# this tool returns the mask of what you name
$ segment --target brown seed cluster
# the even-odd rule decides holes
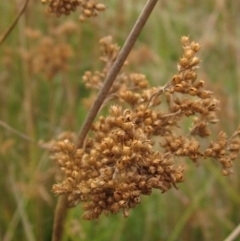
[[[68,69],[68,60],[72,57],[73,53],[71,47],[67,44],[63,43],[55,44],[53,39],[46,37],[42,39],[41,40],[38,46],[35,50],[33,54],[32,68],[35,73],[44,73],[48,79],[52,79],[59,71],[67,71]]]
[[[100,11],[104,11],[105,9],[105,5],[101,3],[97,3],[96,1],[92,0],[42,0],[42,3],[47,3],[49,4],[48,11],[52,13],[54,13],[59,17],[62,15],[68,15],[79,7],[81,8],[81,14],[79,18],[82,22],[83,21],[87,18],[94,17],[98,15]]]
[[[225,176],[230,174],[233,172],[231,168],[232,168],[233,162],[237,157],[237,155],[240,149],[240,125],[238,129],[228,140],[226,135],[224,132],[220,132],[218,137],[215,142],[211,141],[208,148],[203,153],[205,157],[211,157],[217,160],[222,166],[222,174]]]
[[[99,41],[101,53],[100,59],[103,64],[103,67],[101,71],[96,71],[93,73],[90,71],[86,71],[83,77],[83,81],[86,87],[95,89],[99,90],[102,86],[102,84],[107,74],[117,57],[119,53],[120,48],[115,42],[114,44],[111,35],[103,38]],[[130,102],[134,102],[133,98],[137,97],[135,96],[141,97],[137,92],[141,89],[145,89],[150,86],[145,76],[145,75],[137,73],[132,73],[128,74],[126,73],[122,73],[117,77],[117,81],[115,81],[109,92],[105,102],[106,104],[110,100],[123,98],[122,101],[125,101],[127,98]],[[128,64],[126,60],[125,66]],[[137,103],[139,99],[135,99]],[[129,91],[126,93],[124,92]]]
[[[23,59],[28,62],[31,72],[39,74],[44,74],[44,77],[50,80],[59,72],[64,72],[68,71],[69,67],[69,61],[73,55],[73,51],[71,46],[66,42],[65,36],[69,35],[69,34],[77,31],[76,25],[72,22],[69,21],[57,27],[48,34],[48,36],[45,36],[40,32],[33,29],[26,29],[26,36],[35,41],[32,41],[32,44],[27,51],[21,51]]]
[[[91,88],[100,89],[102,85],[102,83],[108,72],[115,60],[118,55],[120,48],[117,44],[113,43],[112,36],[108,36],[103,38],[99,41],[101,53],[100,59],[103,64],[104,62],[104,66],[102,70],[103,71],[96,71],[95,73],[89,72],[91,71],[86,71],[83,77],[83,81],[85,84],[87,88]],[[117,81],[117,85],[119,86],[119,81]],[[114,87],[112,87],[112,89],[117,89]]]
[[[84,215],[84,219],[91,219],[98,218],[101,213],[117,213],[122,209],[124,216],[128,217],[129,209],[135,207],[140,201],[140,194],[148,195],[152,193],[152,188],[156,188],[164,192],[183,180],[183,166],[173,167],[174,161],[171,153],[162,154],[158,151],[154,151],[151,141],[141,127],[141,124],[136,124],[137,117],[130,109],[122,110],[122,108],[117,106],[111,106],[109,117],[105,118],[102,116],[99,120],[93,127],[95,134],[94,140],[89,138],[84,150],[76,149],[68,140],[59,142],[55,148],[59,165],[66,174],[66,178],[63,183],[54,185],[53,189],[57,194],[68,193],[69,204],[73,206],[82,201],[87,203],[83,206],[86,211]]]
[[[89,71],[86,71],[83,77],[83,81],[85,84],[87,88],[91,88],[100,89],[103,81],[112,65],[116,59],[119,53],[120,48],[115,42],[114,44],[111,36],[108,36],[103,38],[99,40],[101,54],[100,59],[103,64],[104,62],[104,66],[101,72],[97,70],[94,74]],[[117,85],[119,86],[119,81],[117,81]],[[112,87],[112,89],[116,89],[116,87]]]
[[[223,176],[232,173],[232,161],[235,160],[240,149],[240,126],[230,139],[222,131],[214,142],[207,139],[211,133],[208,125],[217,123],[216,111],[219,107],[219,101],[213,97],[213,93],[206,89],[204,80],[198,80],[196,71],[200,60],[195,56],[200,47],[198,43],[190,42],[187,37],[182,37],[182,43],[184,52],[183,57],[179,60],[178,71],[169,82],[160,87],[149,87],[147,79],[144,75],[136,73],[128,74],[122,71],[119,75],[106,100],[115,99],[116,104],[111,106],[108,116],[101,116],[92,127],[92,137],[86,139],[84,148],[78,149],[68,140],[58,142],[54,149],[55,153],[55,158],[66,176],[64,182],[53,185],[53,191],[57,194],[67,194],[70,207],[84,201],[84,219],[90,220],[98,218],[103,213],[117,213],[121,210],[126,218],[129,214],[129,210],[140,203],[141,195],[150,195],[153,188],[158,189],[165,192],[184,180],[184,165],[177,160],[182,157],[188,157],[196,164],[210,157],[217,160],[221,164]],[[100,41],[104,55],[104,63],[103,70],[94,73],[87,71],[83,78],[86,85],[92,88],[101,88],[102,82],[107,71],[116,57],[118,48],[109,37]],[[185,134],[181,125],[181,120],[194,116],[190,132]],[[205,145],[201,144],[200,138],[205,138]],[[154,141],[158,140],[160,147]],[[205,148],[207,141],[209,145]]]

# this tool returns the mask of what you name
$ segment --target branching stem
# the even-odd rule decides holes
[[[103,85],[97,96],[95,101],[90,110],[83,124],[78,136],[78,140],[77,147],[80,148],[82,147],[86,136],[100,108],[119,72],[132,48],[138,37],[153,9],[157,2],[157,0],[148,0],[144,8],[134,26],[128,37],[117,58],[107,75]]]

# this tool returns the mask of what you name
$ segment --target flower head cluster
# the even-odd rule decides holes
[[[51,79],[58,73],[67,71],[69,68],[69,62],[73,54],[73,50],[71,46],[66,42],[65,37],[71,33],[76,32],[77,28],[75,22],[68,21],[63,24],[57,27],[53,30],[51,32],[48,36],[44,36],[40,31],[32,29],[26,29],[26,36],[29,38],[34,40],[32,46],[26,51],[22,51],[22,56],[28,63],[33,73],[44,74],[47,79]]]
[[[105,102],[106,103],[113,99],[123,101],[133,105],[138,103],[140,96],[138,92],[145,89],[145,90],[149,87],[149,83],[146,78],[145,75],[137,73],[132,73],[128,74],[123,72],[117,76],[117,79],[112,86],[109,92]],[[96,71],[93,73],[90,71],[86,71],[83,77],[83,81],[86,87],[99,90],[102,86],[104,80],[106,76],[112,65],[116,59],[119,53],[120,48],[117,44],[113,42],[112,36],[108,36],[103,38],[99,41],[101,53],[100,59],[103,64],[103,67],[101,71]],[[143,94],[146,95],[149,90]],[[153,88],[150,92],[154,92]],[[127,60],[124,64],[127,65]]]
[[[204,80],[198,80],[196,71],[200,62],[196,54],[200,47],[198,43],[190,42],[186,36],[181,39],[184,51],[183,57],[179,61],[177,74],[162,87],[149,87],[147,79],[144,75],[135,73],[129,74],[121,72],[108,95],[107,100],[114,99],[120,104],[111,106],[108,117],[101,116],[92,127],[92,136],[86,139],[84,147],[78,150],[68,139],[58,142],[54,148],[55,153],[54,157],[64,172],[66,177],[63,182],[53,186],[53,191],[57,194],[67,194],[70,207],[80,202],[84,202],[85,213],[82,217],[88,220],[97,219],[101,213],[117,213],[121,210],[126,218],[129,214],[129,210],[140,203],[141,195],[150,195],[153,188],[165,192],[184,180],[184,166],[179,160],[183,157],[187,157],[197,164],[202,160],[212,157],[221,164],[223,175],[229,175],[232,171],[232,163],[240,149],[240,127],[228,140],[225,133],[221,132],[215,141],[209,141],[207,148],[202,147],[199,138],[207,138],[211,133],[208,125],[217,123],[216,111],[219,107],[219,101],[213,97],[213,93],[205,88]],[[95,73],[87,72],[84,76],[84,81],[88,87],[100,88],[107,70],[116,56],[118,47],[108,38],[101,41],[104,57],[104,65],[103,70]],[[181,125],[181,120],[194,116],[192,126],[188,134],[184,134]],[[159,148],[155,143],[156,139],[160,144]]]
[[[42,38],[38,45],[33,54],[32,64],[33,70],[36,73],[45,73],[47,78],[51,79],[60,71],[66,71],[68,68],[68,62],[71,57],[72,57],[73,53],[71,48],[68,44],[64,43],[60,43],[58,44],[54,43],[54,40],[48,37]]]
[[[183,166],[173,167],[174,162],[173,157],[170,152],[164,154],[153,150],[153,145],[141,126],[141,123],[135,124],[139,118],[130,109],[122,110],[122,108],[117,106],[111,106],[110,113],[107,118],[102,117],[93,127],[95,134],[94,140],[88,138],[84,151],[80,149],[76,150],[73,144],[66,140],[58,143],[55,148],[57,161],[65,172],[67,177],[63,183],[55,185],[53,189],[57,194],[69,193],[68,199],[70,204],[74,206],[80,201],[87,202],[84,206],[85,211],[84,219],[92,219],[97,218],[102,212],[107,213],[118,213],[122,208],[124,216],[128,216],[129,209],[135,207],[140,201],[140,194],[150,194],[153,188],[159,189],[164,192],[174,186],[183,179]]]
[[[108,36],[103,38],[99,41],[101,53],[100,59],[104,64],[104,66],[101,72],[99,71],[94,72],[96,73],[89,72],[91,71],[86,71],[83,77],[83,81],[85,84],[87,88],[92,88],[99,89],[102,87],[102,83],[108,72],[113,63],[116,59],[119,53],[120,48],[117,44],[113,43],[112,36]],[[117,85],[118,85],[117,90],[118,89],[121,81],[116,81]],[[116,89],[116,88],[113,87],[112,89]]]
[[[80,20],[83,21],[87,18],[93,17],[97,16],[100,11],[104,11],[105,9],[105,5],[100,3],[98,3],[94,0],[42,0],[42,3],[47,3],[49,4],[48,11],[52,13],[54,13],[59,17],[62,15],[68,15],[79,7],[81,8],[81,11]]]

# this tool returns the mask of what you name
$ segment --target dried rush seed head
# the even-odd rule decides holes
[[[106,214],[111,213],[115,214],[121,211],[126,218],[129,214],[129,210],[141,202],[141,195],[150,195],[153,188],[158,189],[163,193],[176,186],[180,182],[184,181],[184,168],[182,164],[176,165],[175,158],[188,157],[198,166],[202,160],[212,157],[222,166],[222,175],[228,175],[232,173],[232,164],[240,149],[239,131],[237,131],[228,140],[225,132],[220,132],[216,140],[210,141],[205,150],[198,138],[206,138],[211,134],[209,124],[217,123],[216,113],[220,102],[214,98],[212,92],[206,89],[203,80],[197,80],[196,68],[200,61],[195,55],[200,48],[198,43],[190,41],[188,37],[182,37],[181,41],[185,53],[179,61],[178,72],[173,76],[172,80],[162,87],[149,88],[145,75],[122,72],[108,93],[107,100],[115,99],[119,103],[112,106],[107,117],[101,116],[92,127],[92,137],[87,139],[84,149],[78,149],[69,141],[63,140],[56,143],[54,158],[65,173],[66,178],[61,183],[53,185],[53,191],[57,194],[67,194],[69,205],[74,206],[80,202],[84,203],[83,207],[85,211],[83,218],[87,220],[97,219],[102,213]],[[101,60],[107,64],[102,71],[86,72],[83,79],[87,87],[94,88],[99,88],[111,65],[119,52],[119,47],[113,43],[111,37],[107,37],[100,40],[102,52]],[[180,120],[194,116],[190,132],[185,135]],[[157,148],[153,137],[157,136],[160,141],[160,148]],[[126,103],[129,107],[124,109],[120,104]],[[167,106],[167,111],[162,102]]]

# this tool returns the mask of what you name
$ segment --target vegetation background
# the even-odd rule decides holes
[[[13,32],[0,47],[0,196],[0,241],[19,240],[36,241],[51,240],[54,209],[57,199],[51,191],[52,184],[58,180],[56,164],[49,159],[49,153],[39,144],[39,140],[46,142],[54,138],[63,131],[78,131],[89,107],[89,91],[84,87],[81,78],[86,70],[93,70],[99,68],[99,39],[110,34],[122,46],[146,1],[128,0],[129,1],[114,0],[104,1],[107,9],[97,17],[82,23],[78,20],[79,12],[58,18],[53,15],[46,14],[46,6],[42,5],[40,0],[31,0]],[[219,113],[220,123],[214,127],[218,132],[221,128],[232,134],[240,122],[240,1],[217,0],[201,1],[188,0],[172,1],[160,0],[154,10],[131,53],[131,69],[135,72],[145,73],[153,85],[164,85],[176,71],[176,64],[181,54],[180,36],[187,35],[202,45],[200,56],[202,62],[199,74],[220,100],[221,109]],[[240,159],[234,165],[234,175],[223,178],[217,165],[209,159],[196,168],[190,161],[187,167],[186,181],[179,185],[179,190],[171,190],[163,195],[156,191],[151,196],[144,197],[141,204],[134,209],[127,220],[120,215],[100,218],[98,222],[83,221],[81,205],[70,210],[65,225],[64,240],[89,240],[104,241],[133,240],[150,241],[163,240],[167,241],[196,240],[224,240],[240,222]],[[24,1],[20,0],[0,1],[0,34],[4,33],[16,17]],[[48,51],[49,57],[48,62],[41,68],[42,61],[37,58],[43,51]],[[51,61],[56,61],[63,55],[61,63],[52,68]],[[52,47],[47,50],[43,48],[47,42]]]

